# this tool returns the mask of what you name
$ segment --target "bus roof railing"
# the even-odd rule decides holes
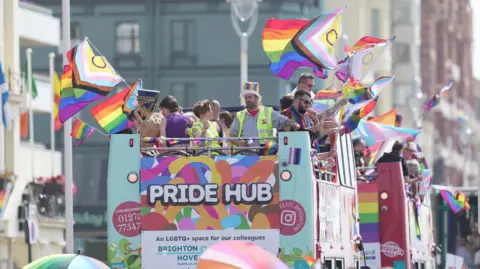
[[[234,112],[238,112],[243,110],[246,108],[243,106],[231,106],[227,107],[221,107],[222,110],[228,111],[232,113]],[[191,107],[189,108],[183,108],[183,111],[184,113],[189,112],[193,112],[192,108]],[[271,107],[275,110],[278,111],[278,106],[268,106]]]
[[[204,142],[213,142],[211,141],[223,142],[243,140],[247,140],[252,142],[270,140],[268,141],[272,141],[277,140],[277,137],[271,136],[273,137],[226,137],[204,138],[177,138],[155,137],[143,137],[141,141],[149,143],[154,143],[158,141],[174,143],[191,142],[197,143]]]

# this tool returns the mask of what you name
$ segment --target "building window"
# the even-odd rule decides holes
[[[321,6],[321,0],[313,0],[313,6],[317,8],[320,8]]]
[[[175,83],[171,85],[171,93],[177,100],[182,107],[191,107],[197,100],[197,95],[195,89],[195,84],[191,83]]]
[[[412,45],[405,43],[396,43],[394,46],[394,61],[397,62],[402,63],[406,63],[410,62],[410,46]]]
[[[172,63],[174,63],[178,60],[189,60],[188,64],[192,64],[192,60],[194,63],[196,59],[195,54],[195,26],[194,21],[188,20],[173,20],[170,25],[170,40]]]
[[[374,37],[380,37],[380,10],[375,8],[371,10],[371,35]]]
[[[399,25],[403,24],[407,24],[407,25],[412,23],[411,12],[411,6],[409,5],[402,4],[398,3],[398,6],[394,7],[393,14],[393,20],[395,24],[399,24]]]
[[[140,27],[138,22],[122,22],[117,25],[116,30],[116,53],[124,55],[135,55],[140,53]]]

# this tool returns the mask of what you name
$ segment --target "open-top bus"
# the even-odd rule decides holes
[[[372,268],[384,268],[431,269],[435,268],[435,258],[432,251],[433,241],[431,202],[429,195],[418,195],[413,198],[407,195],[401,167],[399,162],[391,163],[378,163],[376,168],[377,172],[375,180],[368,182],[357,182],[358,193],[360,224],[360,231],[363,241],[364,256],[361,263]]]
[[[111,220],[108,229],[108,259],[110,268],[157,268],[160,263],[165,268],[194,268],[202,252],[216,242],[224,240],[237,240],[250,241],[277,255],[292,268],[309,268],[303,256],[322,257],[326,269],[359,267],[359,254],[351,241],[357,229],[356,184],[354,161],[350,135],[344,135],[336,139],[338,169],[332,171],[336,176],[321,172],[312,160],[311,145],[308,132],[280,132],[277,137],[265,138],[245,137],[240,139],[277,141],[278,153],[272,156],[259,156],[257,148],[239,148],[223,152],[210,149],[192,148],[187,145],[185,149],[157,148],[158,156],[144,156],[141,152],[150,150],[140,148],[140,136],[121,134],[111,136],[108,176],[108,216]],[[144,138],[149,141],[157,140]]]

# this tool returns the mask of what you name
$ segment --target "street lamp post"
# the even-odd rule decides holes
[[[66,253],[74,253],[73,244],[74,239],[73,202],[73,167],[72,138],[70,135],[72,128],[71,118],[64,123],[64,150],[65,184],[65,208],[66,230]],[[66,55],[67,51],[71,49],[71,37],[70,28],[71,24],[70,19],[70,0],[62,0],[62,34],[63,38],[62,43],[64,56],[63,63],[68,65],[68,61]]]
[[[240,91],[244,83],[248,81],[248,40],[254,30],[257,23],[258,17],[259,2],[262,0],[225,0],[230,3],[231,9],[231,18],[234,30],[240,39],[240,83]],[[247,23],[248,25],[246,30],[242,30],[240,23]],[[241,104],[244,105],[244,101],[243,98],[240,98]]]

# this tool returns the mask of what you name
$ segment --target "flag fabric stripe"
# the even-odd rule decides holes
[[[129,87],[109,98],[92,108],[91,113],[102,128],[109,134],[113,134],[123,130],[127,128],[132,125],[123,111],[123,105],[125,104],[125,100],[131,91],[134,91],[135,89]]]
[[[379,116],[374,117],[367,121],[376,122],[382,124],[391,126],[395,126],[396,120],[397,111],[396,109],[392,109],[392,110]]]
[[[59,108],[61,96],[61,90],[62,88],[60,80],[56,72],[54,74],[54,100],[53,109],[54,123],[54,127],[57,132],[62,126],[62,124],[59,118]]]
[[[262,32],[262,46],[265,53],[271,62],[270,69],[274,75],[280,78],[288,80],[298,67],[310,67],[314,69],[314,73],[317,77],[326,78],[327,74],[326,70],[319,69],[316,65],[302,56],[295,50],[291,44],[291,42],[300,29],[305,26],[309,22],[306,20],[280,20],[273,18],[268,20]]]
[[[470,208],[470,206],[466,198],[466,197],[463,193],[457,192],[453,195],[450,191],[444,190],[439,190],[440,193],[445,202],[449,205],[453,212],[456,213],[460,212],[462,210],[466,210]]]

